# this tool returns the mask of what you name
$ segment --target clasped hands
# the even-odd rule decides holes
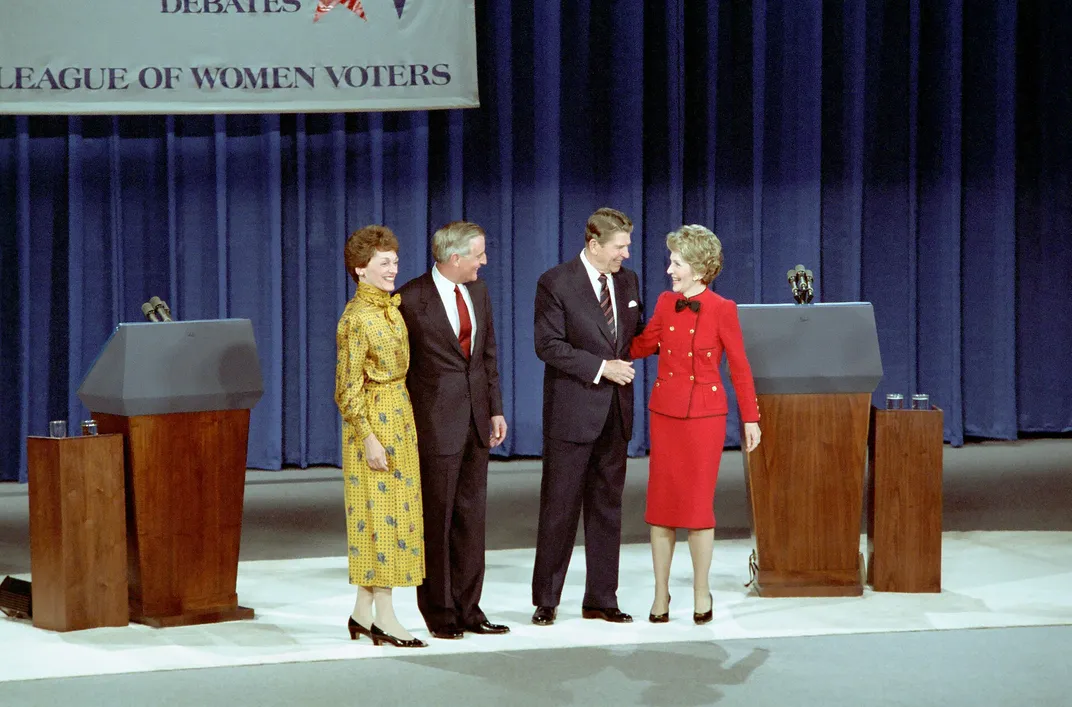
[[[631,383],[635,376],[635,372],[632,361],[618,360],[609,360],[604,363],[603,377],[618,385],[626,385]]]

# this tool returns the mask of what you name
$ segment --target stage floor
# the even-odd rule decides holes
[[[1072,624],[1072,532],[974,531],[943,534],[943,591],[939,594],[897,594],[866,591],[862,598],[767,599],[754,596],[744,586],[752,543],[748,538],[717,540],[712,577],[716,620],[704,627],[692,624],[691,570],[685,542],[678,543],[672,575],[671,622],[657,626],[647,622],[652,586],[649,547],[642,543],[623,546],[619,604],[636,619],[630,626],[580,619],[584,561],[583,547],[576,547],[556,625],[548,627],[531,626],[530,582],[534,551],[528,548],[489,551],[483,607],[491,620],[511,625],[509,636],[472,636],[456,641],[430,639],[430,648],[410,651],[374,646],[366,639],[350,642],[344,624],[354,602],[343,556],[241,562],[238,583],[239,602],[258,612],[253,621],[163,629],[133,625],[60,634],[36,629],[27,621],[0,620],[0,646],[5,646],[0,681],[300,662],[606,646],[844,634]],[[396,605],[403,622],[418,636],[429,639],[415,606],[413,589],[397,591]]]

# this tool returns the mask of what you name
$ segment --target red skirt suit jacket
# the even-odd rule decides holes
[[[688,418],[726,415],[728,411],[727,397],[718,371],[722,355],[726,354],[742,420],[746,422],[758,422],[760,418],[751,370],[747,360],[735,302],[722,297],[709,289],[691,299],[700,302],[700,311],[695,313],[688,308],[675,312],[675,302],[684,297],[672,292],[664,292],[657,301],[652,318],[642,334],[633,339],[629,354],[635,359],[659,353],[657,378],[652,389],[649,408],[653,412],[675,418]]]
[[[687,307],[677,312],[676,302],[683,300],[682,296],[668,292],[658,299],[652,319],[642,334],[633,339],[630,352],[635,359],[659,352],[658,375],[653,387],[649,406],[651,445],[645,519],[650,525],[695,529],[714,528],[713,502],[726,430],[727,398],[718,370],[722,355],[726,353],[743,420],[747,422],[758,422],[759,416],[750,367],[746,357],[735,303],[706,289],[691,300],[699,305],[698,313]]]

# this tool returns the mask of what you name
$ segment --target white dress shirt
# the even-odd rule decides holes
[[[460,318],[454,291],[456,285],[441,273],[437,266],[432,267],[432,278],[443,303],[450,324],[456,338],[460,333]],[[473,345],[476,339],[477,325],[471,298],[465,285],[460,283],[456,286],[460,289],[464,301],[467,307],[472,328],[469,354],[471,357]]]
[[[588,275],[596,297],[597,303],[599,303],[602,287],[599,278],[602,273],[595,268],[589,261],[586,254],[586,250],[582,250],[581,257],[582,262]],[[606,277],[615,325],[615,332],[617,332],[618,324],[618,319],[613,276],[607,273]],[[593,382],[598,384],[600,381],[607,362],[604,360],[601,365]]]

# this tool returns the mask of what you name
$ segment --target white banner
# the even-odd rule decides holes
[[[214,113],[414,110],[478,107],[474,0],[84,0],[48,2],[41,0],[0,0],[0,114]]]

